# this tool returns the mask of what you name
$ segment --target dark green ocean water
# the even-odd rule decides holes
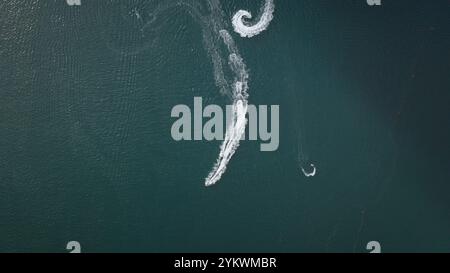
[[[384,0],[381,7],[369,7],[364,0],[275,0],[274,19],[266,31],[251,39],[242,38],[232,31],[231,18],[238,9],[245,9],[257,14],[264,1],[238,0],[220,1],[226,29],[231,33],[250,72],[250,104],[280,105],[280,146],[277,152],[259,152],[259,142],[243,141],[221,181],[214,187],[204,188],[204,179],[217,158],[220,142],[192,141],[176,142],[171,139],[171,108],[178,103],[192,105],[194,96],[202,96],[207,103],[229,104],[229,98],[221,95],[215,82],[211,57],[205,49],[203,30],[208,27],[193,19],[191,10],[182,5],[156,15],[154,10],[162,1],[82,1],[82,6],[68,6],[65,1],[5,0],[0,5],[0,252],[66,252],[66,242],[77,240],[86,252],[365,252],[368,241],[379,241],[384,252],[450,252],[450,126],[450,1],[426,1]],[[310,163],[317,165],[317,176],[308,178],[303,175],[300,166]],[[197,3],[199,15],[211,17],[205,0],[183,2]]]

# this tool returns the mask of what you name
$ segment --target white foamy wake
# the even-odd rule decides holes
[[[274,0],[266,0],[264,5],[262,9],[262,14],[259,20],[256,24],[251,25],[245,21],[251,19],[252,19],[252,14],[245,10],[240,10],[232,17],[232,22],[235,32],[239,33],[242,37],[246,37],[250,38],[259,34],[263,31],[266,30],[273,18],[273,14],[275,9]]]
[[[229,58],[229,65],[235,76],[234,84],[232,87],[232,96],[233,100],[231,121],[227,126],[225,137],[220,149],[219,156],[215,165],[205,180],[205,186],[211,186],[218,182],[225,171],[228,163],[238,147],[240,140],[245,133],[247,121],[246,116],[248,104],[247,97],[248,99],[248,72],[241,56],[240,56],[232,38],[227,30],[221,30],[220,34],[230,53]]]
[[[306,177],[314,177],[316,174],[317,170],[314,164],[310,164],[310,166],[312,169],[313,170],[309,172],[307,171],[303,168],[301,168],[301,169],[303,173]]]
[[[182,5],[195,21],[199,23],[202,29],[205,48],[212,61],[215,81],[221,93],[232,99],[232,111],[229,123],[227,124],[225,136],[217,160],[209,174],[205,179],[205,186],[211,186],[215,184],[219,181],[226,170],[228,164],[239,145],[239,143],[245,132],[247,121],[246,116],[248,104],[248,84],[249,74],[245,64],[232,37],[227,30],[228,26],[219,0],[208,0],[204,2],[188,0],[178,0],[174,1],[163,1],[152,13],[160,15],[173,9],[177,10]],[[164,23],[165,18],[172,18],[169,16],[159,16]],[[269,7],[273,7],[273,0],[270,0]],[[264,12],[262,18],[266,18],[268,13]],[[201,11],[207,11],[204,16]],[[153,26],[153,22],[151,22],[149,27]]]

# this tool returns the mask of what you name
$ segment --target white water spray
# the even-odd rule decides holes
[[[240,10],[233,16],[232,21],[233,26],[235,31],[236,32],[242,36],[240,37],[246,37],[250,38],[259,34],[268,28],[269,24],[273,19],[273,14],[275,9],[274,0],[266,0],[264,5],[262,9],[262,14],[258,22],[252,25],[245,21],[252,19],[252,14],[245,10]]]

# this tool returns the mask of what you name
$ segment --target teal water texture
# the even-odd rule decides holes
[[[86,252],[365,252],[368,241],[379,241],[384,252],[450,252],[449,150],[450,129],[448,125],[450,96],[450,6],[448,1],[384,1],[381,7],[371,7],[363,0],[341,1],[309,0],[300,1],[276,0],[274,18],[266,31],[250,39],[242,38],[232,30],[231,17],[241,8],[258,14],[263,1],[238,0],[220,1],[220,13],[210,7],[210,1],[178,1],[185,4],[159,10],[167,1],[82,1],[82,6],[69,6],[63,1],[29,1],[7,0],[0,2],[0,252],[65,252],[68,241],[78,241]],[[172,106],[179,104],[192,105],[194,96],[202,96],[205,103],[230,104],[229,94],[218,86],[212,57],[215,49],[227,68],[226,49],[216,35],[213,23],[229,30],[249,71],[249,104],[280,105],[280,146],[277,152],[261,152],[258,142],[243,140],[220,182],[211,188],[204,187],[204,179],[217,158],[220,142],[192,141],[175,142],[170,135]],[[317,167],[316,177],[305,177],[303,172],[311,163]],[[233,78],[229,71],[224,70],[224,78]]]

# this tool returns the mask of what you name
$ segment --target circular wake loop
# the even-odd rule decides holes
[[[232,23],[234,28],[234,31],[241,35],[241,37],[245,37],[250,38],[259,34],[268,28],[269,24],[273,19],[273,14],[275,9],[274,0],[266,0],[264,5],[262,8],[262,14],[258,22],[252,25],[247,22],[248,20],[252,19],[252,14],[245,10],[240,10],[234,15],[232,19]]]

